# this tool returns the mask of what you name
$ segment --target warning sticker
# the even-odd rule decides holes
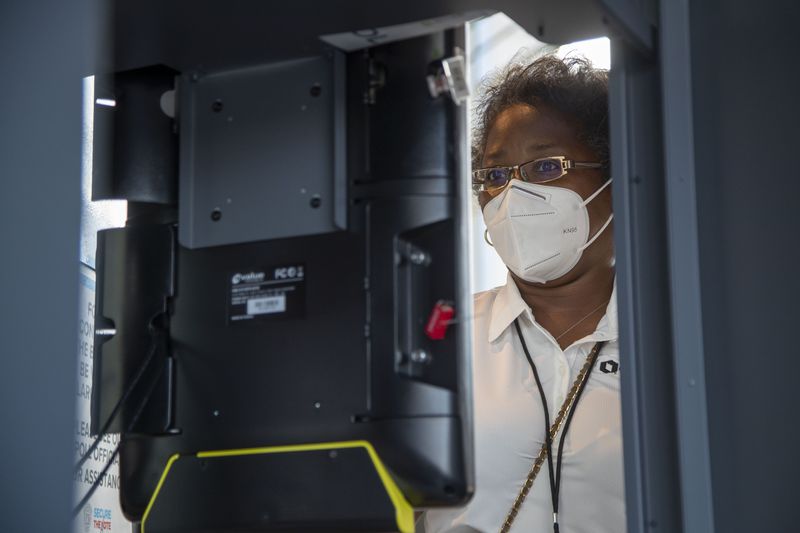
[[[258,320],[256,321],[301,317],[305,314],[305,270],[302,264],[295,265],[250,269],[245,269],[231,273],[229,279],[229,294],[228,323]]]

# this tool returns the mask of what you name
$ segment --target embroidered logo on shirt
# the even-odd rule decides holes
[[[611,360],[601,361],[600,369],[603,373],[610,374],[617,374],[619,368],[619,364],[615,361]]]

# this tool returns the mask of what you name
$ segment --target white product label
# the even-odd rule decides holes
[[[279,295],[257,298],[252,298],[247,301],[247,313],[250,315],[254,315],[274,313],[284,312],[286,309],[286,298],[285,294],[279,294]]]

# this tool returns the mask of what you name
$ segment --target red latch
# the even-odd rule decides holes
[[[454,315],[454,309],[451,303],[444,300],[440,300],[434,305],[426,326],[425,331],[428,337],[433,340],[440,340],[444,338],[447,329]]]

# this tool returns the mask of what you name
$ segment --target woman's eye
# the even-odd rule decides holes
[[[538,172],[552,172],[558,170],[558,166],[555,161],[548,160],[544,161],[537,162],[535,169]]]
[[[504,169],[491,169],[487,174],[486,180],[489,185],[500,185],[504,184],[507,180],[508,172]]]

